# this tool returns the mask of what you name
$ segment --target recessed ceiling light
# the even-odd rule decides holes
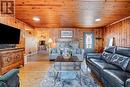
[[[30,29],[24,29],[27,30],[32,30]]]
[[[41,20],[40,19],[38,16],[34,16],[33,19],[33,20],[37,22]]]
[[[102,21],[100,20],[102,19],[98,18],[94,20],[97,22],[98,21]]]

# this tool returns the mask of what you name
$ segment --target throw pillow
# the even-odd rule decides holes
[[[76,49],[76,54],[81,54],[81,49]]]
[[[113,54],[105,52],[103,52],[102,55],[102,59],[109,63]]]
[[[52,49],[51,53],[57,53],[57,50],[56,49]]]
[[[114,64],[114,61],[117,61],[118,57],[117,53],[116,55],[115,53],[110,60],[110,63]]]

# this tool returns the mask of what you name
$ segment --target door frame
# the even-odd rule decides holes
[[[85,35],[88,34],[92,34],[92,39],[93,37],[92,42],[92,49],[87,48],[90,49],[86,52],[94,52],[95,48],[94,49],[95,45],[94,36],[94,32],[84,32],[83,35],[83,48],[86,49],[85,42],[86,38]]]

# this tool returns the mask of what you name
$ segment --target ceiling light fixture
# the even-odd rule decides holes
[[[32,30],[30,29],[24,29],[27,30]]]
[[[37,22],[41,20],[40,19],[38,16],[34,16],[33,19],[33,20]]]
[[[102,19],[99,18],[95,19],[96,22],[101,21],[101,20]]]

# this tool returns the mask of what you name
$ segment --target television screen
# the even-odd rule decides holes
[[[1,24],[0,25],[0,44],[19,44],[20,34],[20,29],[15,28],[7,25]]]

